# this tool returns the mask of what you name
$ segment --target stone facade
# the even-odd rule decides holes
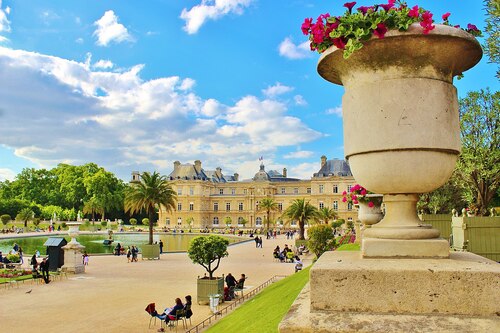
[[[313,206],[334,208],[341,219],[356,221],[357,212],[354,208],[342,202],[342,192],[354,185],[355,181],[346,162],[338,159],[329,160],[322,155],[320,169],[308,180],[297,179],[288,177],[286,168],[281,172],[273,170],[266,172],[263,163],[253,178],[248,180],[239,180],[239,175],[225,176],[220,167],[214,171],[204,170],[201,165],[201,161],[197,161],[193,164],[182,164],[178,161],[174,162],[174,169],[168,176],[178,196],[175,211],[167,212],[161,208],[159,215],[158,226],[188,228],[225,228],[230,217],[232,227],[242,227],[241,221],[246,220],[245,228],[260,228],[265,226],[265,212],[259,211],[257,203],[264,198],[273,198],[281,210],[270,215],[272,221],[279,219],[281,212],[287,208],[293,200],[306,198]],[[291,227],[296,227],[292,221]]]

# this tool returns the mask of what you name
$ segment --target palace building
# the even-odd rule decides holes
[[[202,163],[198,160],[191,164],[182,164],[178,161],[174,162],[174,168],[168,177],[177,195],[176,210],[167,213],[164,208],[160,209],[159,215],[158,226],[189,228],[224,228],[228,226],[236,227],[255,228],[264,227],[266,213],[259,210],[259,201],[265,198],[273,198],[278,206],[278,211],[271,214],[270,220],[277,222],[275,226],[280,226],[279,215],[296,199],[305,199],[318,208],[328,207],[333,208],[341,219],[353,221],[357,218],[357,213],[350,204],[342,202],[342,191],[348,191],[356,183],[346,161],[337,159],[329,160],[322,155],[320,169],[307,180],[288,177],[286,167],[280,172],[274,170],[266,171],[264,164],[260,164],[260,169],[251,180],[239,180],[238,174],[228,176],[223,174],[221,168],[214,170],[206,170],[202,168]],[[132,181],[139,181],[139,172],[132,172]],[[295,221],[291,221],[291,227],[297,226]]]

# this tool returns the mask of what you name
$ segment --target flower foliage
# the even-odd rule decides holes
[[[367,194],[373,194],[373,192],[368,192],[365,188],[358,184],[352,186],[349,193],[346,191],[343,192],[343,197],[342,201],[348,203],[357,204],[360,202],[367,202],[369,207],[373,207],[376,204],[382,203],[379,197],[368,197]]]
[[[363,47],[363,42],[375,36],[383,39],[388,30],[407,31],[410,25],[418,22],[423,29],[423,33],[427,34],[435,28],[433,14],[429,11],[416,5],[410,8],[403,0],[388,0],[388,4],[377,4],[369,7],[363,6],[353,9],[357,2],[350,2],[343,4],[347,9],[343,16],[333,17],[327,13],[319,16],[315,22],[310,18],[306,18],[301,27],[303,34],[309,36],[311,50],[321,53],[333,45],[338,48],[344,50],[343,57],[347,58],[354,52]],[[468,24],[465,30],[475,36],[481,36],[481,32],[474,24]],[[448,19],[451,13],[442,14],[443,25],[450,25]]]

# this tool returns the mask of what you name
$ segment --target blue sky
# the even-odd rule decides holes
[[[176,160],[188,164],[199,158],[207,170],[220,166],[225,174],[237,172],[246,179],[258,171],[259,157],[263,156],[266,170],[287,168],[290,177],[308,178],[319,169],[320,155],[330,158],[343,158],[343,141],[341,107],[343,88],[324,81],[316,72],[317,54],[310,52],[299,27],[305,18],[328,12],[332,15],[342,15],[344,1],[274,0],[200,0],[194,1],[162,0],[134,1],[0,0],[0,180],[11,179],[25,167],[51,168],[62,162],[78,165],[93,161],[128,181],[132,170],[170,172]],[[450,23],[465,26],[468,22],[484,28],[484,11],[480,0],[407,1],[410,6],[417,4],[433,12],[437,23],[444,12],[451,12]],[[495,69],[484,56],[482,61],[455,84],[461,97],[469,91],[489,87],[496,92],[500,84],[494,76]],[[358,1],[358,5],[372,5],[373,1]]]

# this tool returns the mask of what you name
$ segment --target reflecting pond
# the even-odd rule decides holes
[[[112,245],[104,245],[103,241],[109,238],[107,234],[81,234],[77,237],[77,241],[84,246],[86,251],[91,254],[113,253],[113,250],[117,243],[124,247],[135,245],[140,248],[142,244],[147,244],[149,237],[148,233],[114,233]],[[43,245],[50,236],[29,236],[20,238],[0,239],[0,251],[5,255],[12,249],[14,242],[21,246],[25,255],[33,254],[38,249],[43,256],[47,252]],[[155,242],[163,241],[164,245],[163,252],[187,251],[190,242],[194,237],[203,236],[208,236],[205,234],[155,234],[153,237]],[[230,243],[240,242],[249,239],[245,238],[228,237],[221,235],[229,240]],[[64,237],[68,242],[72,239],[67,235],[51,235],[50,238],[57,237]]]

